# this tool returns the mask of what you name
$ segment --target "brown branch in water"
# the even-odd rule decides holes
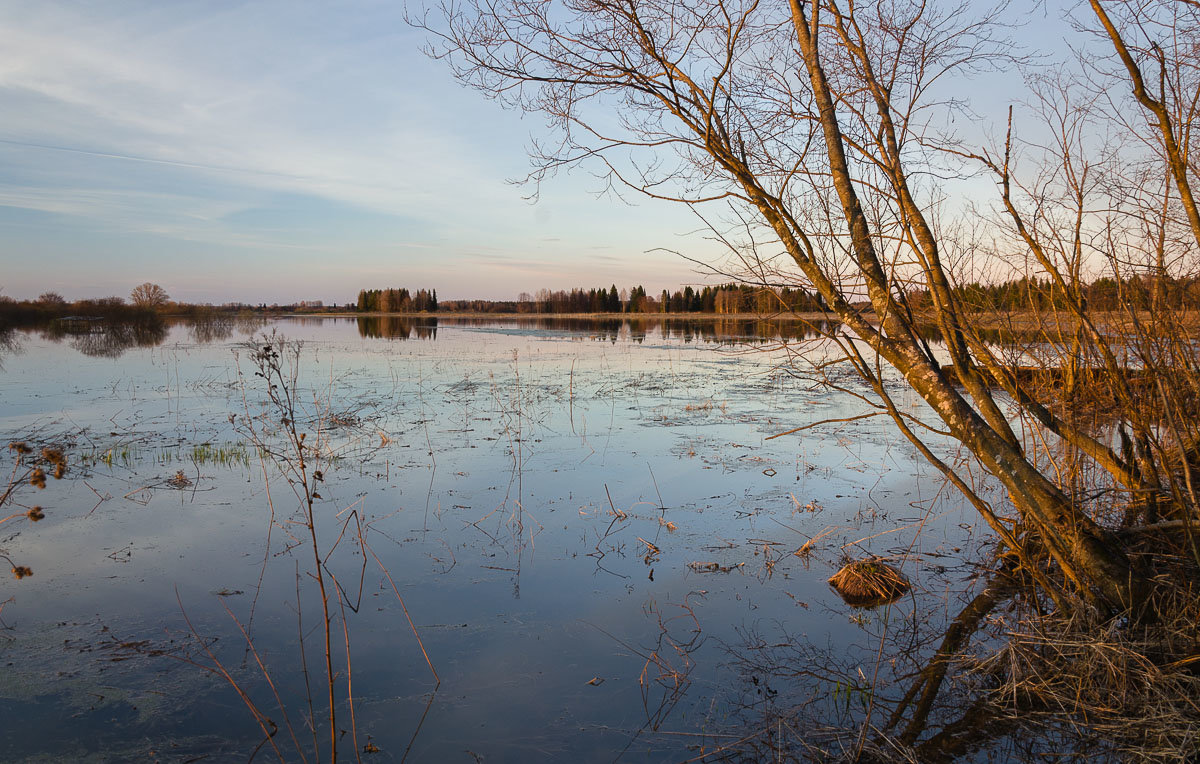
[[[222,677],[236,692],[248,709],[278,757],[281,763],[286,762],[284,757],[274,740],[275,730],[268,728],[275,725],[266,715],[261,712],[247,693],[225,667],[196,629],[192,624],[176,587],[176,597],[184,620],[191,634],[211,661],[211,666],[199,665],[212,673]]]
[[[435,688],[440,685],[440,678],[433,665],[405,603],[389,571],[369,544],[363,542],[363,548],[367,550],[375,560],[391,586],[400,604],[424,658],[435,680]]]
[[[886,415],[887,412],[875,412],[843,418],[835,418],[825,419],[794,428],[787,431],[768,436],[763,440],[770,440],[828,424],[837,423],[845,423]]]
[[[1013,583],[1004,573],[997,573],[979,594],[957,615],[948,628],[940,646],[908,691],[895,708],[885,727],[889,730],[900,722],[907,707],[916,699],[917,704],[907,726],[900,737],[901,741],[911,746],[925,728],[927,718],[940,691],[943,680],[954,657],[962,653],[970,639],[978,630],[983,619],[1006,599],[1016,591]]]

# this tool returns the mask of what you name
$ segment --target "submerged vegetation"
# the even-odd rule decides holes
[[[94,446],[85,450],[80,448],[77,457],[81,465],[91,467],[102,465],[109,467],[117,466],[130,467],[148,462],[166,466],[184,462],[200,466],[211,465],[226,467],[238,466],[251,467],[251,459],[256,457],[255,449],[242,440],[217,444],[209,443],[144,446],[134,441],[107,446]]]

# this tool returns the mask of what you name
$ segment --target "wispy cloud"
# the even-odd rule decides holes
[[[112,12],[112,6],[73,6],[70,11],[50,4],[28,4],[18,13],[7,10],[0,32],[0,47],[7,52],[0,66],[0,97],[22,108],[6,108],[0,138],[29,152],[84,154],[109,161],[114,173],[124,175],[124,163],[152,163],[205,174],[230,185],[307,193],[384,212],[446,213],[456,202],[513,203],[513,192],[504,184],[489,153],[453,124],[454,108],[441,112],[425,93],[431,79],[448,88],[446,101],[456,100],[447,76],[415,50],[418,40],[398,20],[389,40],[396,45],[381,59],[371,38],[361,39],[354,12],[315,17],[315,9],[293,4],[255,3],[212,11],[207,4],[171,3]],[[404,75],[419,69],[421,80]]]
[[[502,267],[583,273],[596,264],[581,255],[586,246],[641,253],[673,234],[661,216],[620,210],[625,226],[614,226],[607,206],[580,192],[576,200],[531,208],[504,179],[524,173],[526,124],[454,84],[444,66],[419,54],[420,37],[402,22],[403,4],[369,2],[349,8],[268,0],[231,5],[202,2],[65,4],[0,1],[0,172],[0,206],[59,218],[56,224],[94,231],[255,250],[266,258],[344,240],[363,257],[362,269],[374,268],[387,249],[431,247],[454,259],[469,251],[519,254],[537,248],[539,256]],[[257,224],[283,200],[296,201],[296,213],[272,230]],[[29,233],[21,240],[50,258],[52,248]],[[574,181],[565,178],[556,189],[574,194]],[[412,261],[432,272],[445,265]],[[541,248],[553,248],[557,256],[540,258]],[[111,267],[121,268],[115,244]]]

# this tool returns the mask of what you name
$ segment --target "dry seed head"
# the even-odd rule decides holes
[[[35,522],[39,521],[45,517],[42,507],[38,506],[33,506],[27,513],[27,517],[30,521]]]
[[[42,459],[52,464],[59,465],[65,465],[66,461],[63,451],[61,449],[49,447],[44,447],[41,452]]]
[[[32,449],[24,442],[10,442],[8,446],[10,450],[13,450],[22,455],[31,453]]]
[[[44,471],[39,466],[32,471],[30,478],[30,484],[40,489],[44,489],[46,485],[46,476]]]
[[[29,567],[23,566],[13,566],[11,571],[15,578],[19,580],[33,575],[32,571]]]

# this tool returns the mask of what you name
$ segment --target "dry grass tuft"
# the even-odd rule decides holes
[[[876,559],[850,561],[827,581],[849,605],[861,607],[879,605],[892,601],[906,593],[912,587],[906,577],[897,569]]]
[[[1200,747],[1200,675],[1195,671],[1197,606],[1193,596],[1158,607],[1161,618],[1146,626],[1096,622],[1093,616],[1081,613],[1024,618],[1000,651],[968,667],[993,679],[994,715],[1009,716],[1014,723],[1040,730],[1056,728],[1078,740],[1097,745],[1129,760],[1173,762],[1183,761]]]

